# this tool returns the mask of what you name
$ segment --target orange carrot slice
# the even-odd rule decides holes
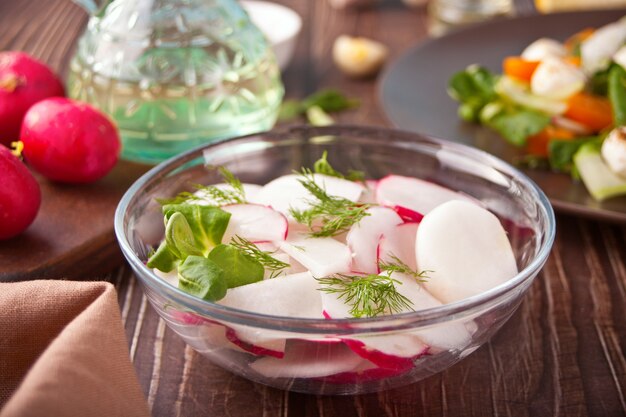
[[[514,78],[528,82],[530,81],[533,73],[539,64],[539,61],[529,61],[517,56],[512,56],[504,59],[503,64],[503,73]]]
[[[564,116],[581,123],[595,131],[599,131],[608,127],[613,124],[612,108],[608,99],[603,97],[582,92],[572,96],[568,100],[568,107]]]
[[[548,145],[551,140],[555,139],[566,140],[572,139],[576,136],[574,133],[566,129],[549,125],[537,134],[530,136],[527,140],[527,145],[526,150],[528,154],[543,157],[548,157]]]

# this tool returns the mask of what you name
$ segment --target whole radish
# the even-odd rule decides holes
[[[21,125],[25,114],[32,105],[45,98],[56,96],[64,96],[64,89],[62,84],[54,73],[44,64],[25,53],[17,51],[0,52],[0,144],[8,145],[12,142],[19,139]]]
[[[25,230],[35,219],[41,203],[41,194],[39,185],[25,165],[7,148],[0,145],[0,240],[13,237]]]
[[[20,138],[24,145],[23,154],[29,165],[51,180],[69,183],[88,183],[96,181],[108,173],[114,166],[118,160],[121,146],[119,136],[115,126],[103,113],[87,104],[64,98],[51,98],[40,101],[30,108],[24,119]]]

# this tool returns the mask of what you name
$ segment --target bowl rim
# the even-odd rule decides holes
[[[556,235],[556,222],[554,212],[546,195],[526,174],[504,161],[486,152],[476,148],[423,134],[386,127],[342,124],[321,127],[309,126],[291,126],[235,137],[222,139],[198,146],[158,164],[135,181],[122,197],[115,211],[114,230],[122,252],[143,284],[161,294],[165,292],[179,304],[202,316],[209,316],[221,321],[265,329],[300,333],[329,334],[345,334],[364,333],[373,329],[396,330],[428,326],[458,320],[471,314],[476,310],[481,311],[504,298],[513,290],[536,276],[547,260]],[[158,276],[140,260],[133,250],[124,232],[124,219],[127,208],[136,197],[137,191],[157,178],[158,174],[171,171],[198,157],[202,157],[205,150],[228,143],[245,140],[260,136],[275,137],[300,133],[310,137],[317,136],[349,134],[356,137],[360,134],[386,133],[412,141],[426,142],[455,152],[459,152],[477,162],[482,163],[512,176],[528,187],[546,220],[545,234],[536,254],[528,265],[507,281],[482,293],[440,306],[409,312],[365,318],[347,318],[337,319],[284,317],[257,313],[225,306],[197,298],[173,286]]]

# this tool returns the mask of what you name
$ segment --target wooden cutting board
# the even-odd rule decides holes
[[[123,260],[113,229],[115,209],[120,199],[132,183],[151,167],[125,161],[120,161],[108,175],[99,181],[89,185],[72,185],[53,183],[40,176],[36,175],[42,191],[42,204],[34,223],[22,234],[12,239],[0,241],[0,281],[13,281],[44,278],[95,279],[119,265]]]

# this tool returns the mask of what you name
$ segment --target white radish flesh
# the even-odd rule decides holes
[[[262,358],[250,364],[251,368],[264,376],[274,378],[312,378],[328,376],[351,371],[359,366],[364,361],[344,345],[339,343],[321,343],[290,340],[286,348],[284,357],[280,359],[268,357]]]
[[[378,180],[365,180],[365,187],[358,202],[370,204],[377,204],[376,197],[376,189],[378,184]]]
[[[372,207],[367,210],[368,215],[362,219],[351,227],[346,237],[346,241],[352,253],[353,258],[352,265],[352,270],[367,273],[378,273],[377,256],[377,247],[378,241],[383,234],[389,234],[398,225],[403,224],[403,221],[395,211],[389,208],[383,207]]]
[[[262,188],[251,201],[260,204],[269,206],[288,216],[290,209],[301,210],[307,209],[315,199],[300,182],[303,178],[301,175],[285,175],[271,181]],[[347,199],[351,201],[358,201],[365,187],[362,184],[347,180],[319,174],[313,174],[314,182],[325,190],[328,195]]]
[[[317,281],[309,272],[305,272],[267,280],[263,280],[250,284],[229,289],[225,297],[217,302],[218,304],[251,312],[276,316],[306,318],[322,318],[322,308],[320,294]],[[294,298],[294,294],[299,295]]]
[[[445,303],[457,301],[489,290],[514,277],[518,273],[515,258],[505,231],[496,216],[490,212],[474,204],[461,201],[451,201],[440,206],[425,216],[417,230],[416,251],[417,266],[421,270],[429,270],[430,277],[424,285],[435,297]]]
[[[414,178],[395,175],[389,175],[379,181],[376,193],[376,197],[379,204],[390,207],[400,206],[417,212],[424,215],[439,205],[452,200],[460,200],[474,202],[471,198],[430,182]]]
[[[325,237],[321,238],[313,238],[301,233],[290,233],[286,241],[282,242],[281,249],[305,267],[316,277],[325,277],[336,273],[349,271],[351,263],[351,255],[350,250],[347,246],[332,238]]]
[[[234,204],[221,207],[224,211],[230,212],[231,216],[227,228],[222,239],[222,243],[229,243],[233,237],[238,236],[246,239],[250,241],[281,241],[285,239],[288,231],[288,222],[285,216],[269,207],[256,204]]]
[[[378,258],[378,265],[382,262],[389,263],[394,263],[394,256],[398,258],[413,270],[417,270],[415,245],[417,235],[418,223],[405,223],[396,226],[390,231],[382,235],[379,240],[377,252]]]

